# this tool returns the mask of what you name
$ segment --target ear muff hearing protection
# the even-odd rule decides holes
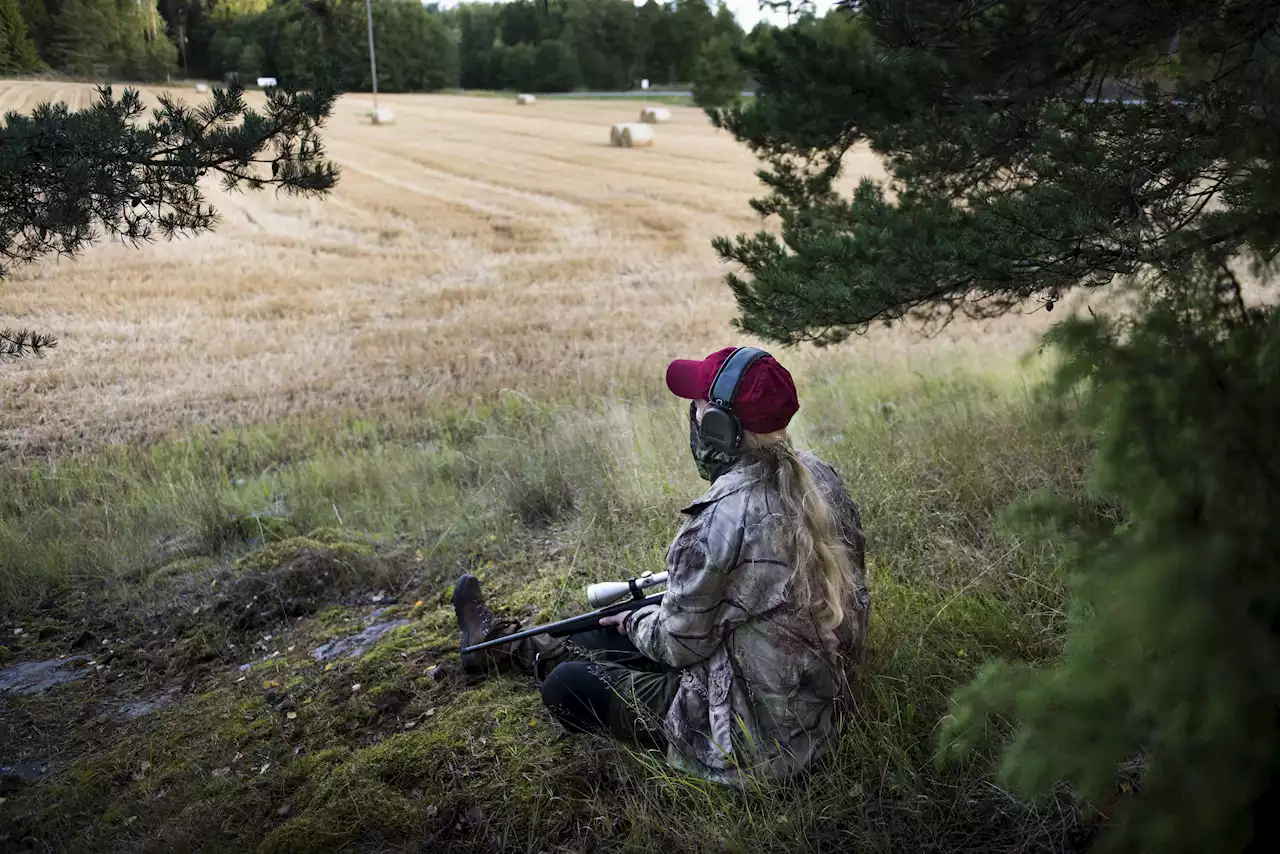
[[[709,395],[709,404],[704,411],[698,431],[701,440],[712,447],[727,453],[739,453],[744,433],[739,420],[731,407],[740,382],[752,363],[769,353],[757,348],[743,347],[737,349],[722,363],[711,384]]]

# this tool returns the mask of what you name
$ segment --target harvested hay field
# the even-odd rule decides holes
[[[146,441],[191,428],[269,422],[325,408],[457,406],[503,389],[560,399],[594,394],[640,377],[657,378],[666,359],[711,351],[736,338],[728,323],[735,309],[710,238],[761,227],[747,201],[761,190],[752,155],[693,108],[673,108],[676,120],[662,128],[661,145],[638,152],[612,148],[601,129],[634,117],[634,104],[548,100],[531,111],[503,98],[384,95],[379,104],[395,110],[395,125],[373,126],[367,95],[341,98],[324,138],[343,173],[336,191],[327,199],[302,200],[265,193],[210,194],[222,218],[215,233],[134,247],[105,240],[74,261],[52,259],[16,270],[0,289],[0,323],[54,333],[61,344],[48,358],[27,360],[0,371],[0,449],[29,458],[121,441]],[[95,94],[89,85],[2,81],[0,111],[27,111],[49,99],[85,106]],[[893,332],[852,344],[881,356],[928,344]],[[1023,345],[1029,337],[1016,319],[978,335]],[[883,173],[877,158],[865,151],[851,157],[849,179]],[[176,83],[172,93],[183,100],[208,97]],[[972,329],[951,339],[973,341]]]

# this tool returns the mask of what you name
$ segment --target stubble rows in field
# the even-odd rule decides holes
[[[457,405],[505,387],[556,399],[597,392],[613,385],[656,381],[667,358],[703,354],[737,339],[728,324],[735,307],[709,239],[760,228],[747,202],[761,191],[751,154],[694,109],[676,108],[651,149],[626,151],[608,146],[609,123],[633,119],[641,104],[544,102],[526,108],[495,98],[396,95],[381,100],[397,112],[394,126],[371,126],[367,95],[340,98],[324,138],[344,174],[329,199],[305,200],[263,193],[212,196],[223,220],[215,233],[133,248],[106,240],[75,261],[51,260],[18,270],[0,288],[0,323],[54,333],[61,345],[47,358],[8,366],[0,374],[0,446],[23,455],[55,453],[112,442],[155,439],[190,426],[267,422],[324,408]],[[0,82],[0,111],[30,109],[43,100],[63,100],[82,107],[95,96],[88,85]],[[930,345],[892,331],[871,336],[845,348],[865,364]],[[963,328],[946,340],[1021,346],[1032,331],[1016,320],[983,329]],[[884,173],[873,154],[852,155],[848,179]],[[790,355],[791,363],[819,372],[832,355]],[[208,96],[173,90],[187,101]]]

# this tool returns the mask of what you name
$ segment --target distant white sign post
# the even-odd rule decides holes
[[[374,111],[377,112],[377,96],[376,63],[374,37],[371,13],[371,0],[366,0],[367,23],[371,65],[371,73]]]
[[[641,84],[641,88],[645,90],[649,88],[649,79],[642,79]]]

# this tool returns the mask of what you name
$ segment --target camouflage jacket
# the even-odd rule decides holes
[[[629,638],[646,656],[680,669],[680,684],[664,723],[669,741],[667,760],[674,767],[717,782],[734,783],[746,775],[758,778],[787,777],[805,768],[833,745],[848,694],[847,668],[861,663],[869,609],[860,514],[835,471],[812,454],[797,452],[834,505],[856,578],[844,621],[836,630],[821,633],[810,613],[789,603],[790,564],[777,540],[779,497],[758,466],[742,464],[721,475],[701,498],[683,510],[688,516],[667,554],[668,581],[663,603],[636,611],[625,626]]]

